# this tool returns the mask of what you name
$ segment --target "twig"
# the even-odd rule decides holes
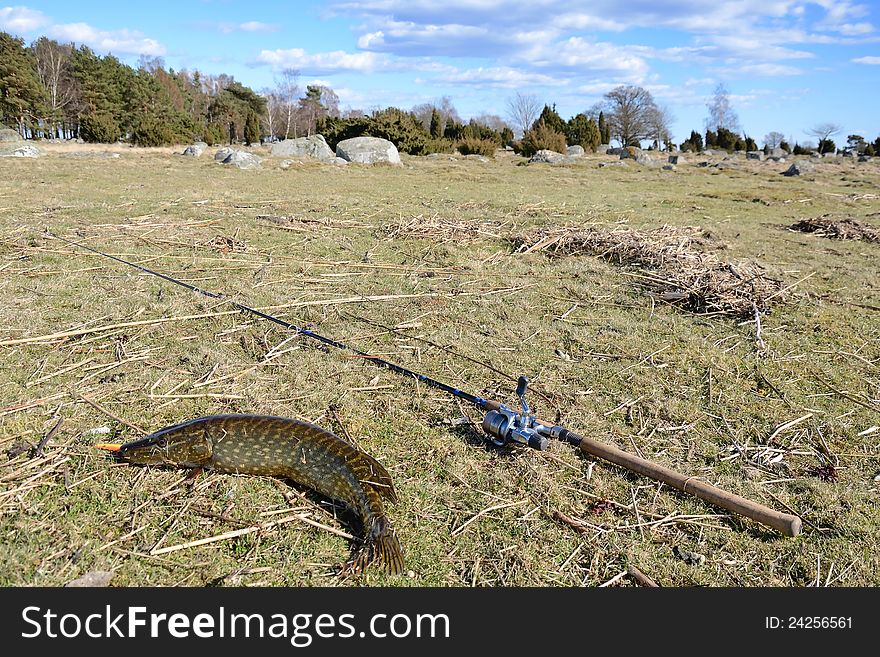
[[[34,449],[30,457],[33,458],[38,457],[42,455],[42,452],[46,445],[54,436],[60,428],[64,420],[64,417],[60,417],[54,426],[38,444]]]
[[[520,505],[525,504],[528,500],[521,500],[516,502],[492,506],[482,510],[451,532],[450,536],[454,536],[459,534],[465,530],[469,525],[484,515],[493,511]]]
[[[149,432],[125,420],[107,409],[93,400],[80,393],[78,397],[96,409],[126,426],[135,430],[145,435],[149,434]]]
[[[778,425],[766,441],[768,443],[772,442],[778,435],[790,428],[814,416],[813,413],[808,413],[800,417],[793,419]]]
[[[633,564],[629,564],[627,568],[627,573],[637,581],[641,585],[647,587],[660,587],[653,579],[648,576]]]
[[[150,555],[154,556],[180,550],[238,537],[244,535],[267,529],[298,520],[315,527],[323,529],[329,532],[350,540],[356,538],[350,534],[310,519],[306,514],[297,514],[295,515],[233,531],[227,532],[209,537],[162,548],[151,550]]]
[[[756,326],[756,333],[755,338],[757,346],[763,351],[767,350],[766,349],[766,345],[763,340],[762,335],[761,314],[757,307],[757,305],[753,303],[754,319]]]
[[[623,570],[609,580],[599,585],[600,588],[605,587],[611,586],[616,583],[620,580],[627,575],[628,570]]]
[[[94,328],[60,332],[40,336],[0,341],[0,347],[50,341],[96,333],[137,326],[144,326],[172,322],[216,317],[240,313],[239,309],[214,313],[209,313],[148,320],[144,320],[106,325]]]

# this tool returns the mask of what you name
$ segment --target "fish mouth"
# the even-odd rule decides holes
[[[93,446],[97,449],[108,451],[121,460],[127,460],[131,462],[149,464],[156,464],[164,462],[162,440],[165,436],[160,432],[125,443],[100,443]]]

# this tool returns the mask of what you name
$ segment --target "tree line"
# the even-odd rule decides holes
[[[195,71],[166,69],[161,59],[142,57],[135,69],[110,54],[101,57],[86,46],[40,37],[28,45],[21,39],[0,31],[0,124],[13,127],[25,138],[78,138],[94,142],[112,142],[122,139],[145,147],[201,141],[213,144],[239,142],[256,143],[321,133],[332,147],[343,138],[365,135],[387,138],[405,153],[454,152],[492,155],[499,146],[509,146],[528,157],[543,148],[563,153],[567,146],[579,145],[589,152],[614,142],[623,147],[648,145],[652,149],[701,151],[708,148],[753,151],[759,148],[755,139],[742,131],[727,88],[719,84],[707,106],[709,112],[704,131],[692,130],[688,138],[676,145],[671,138],[671,110],[658,104],[646,88],[625,84],[608,91],[600,102],[566,120],[557,112],[555,104],[544,104],[535,95],[518,92],[507,101],[507,120],[487,113],[463,122],[448,97],[415,106],[409,111],[394,107],[340,111],[338,95],[331,88],[315,84],[300,88],[298,71],[289,68],[275,77],[275,87],[255,91],[226,74],[212,75]],[[806,132],[817,139],[816,145],[802,144],[775,131],[764,136],[764,150],[780,149],[797,154],[817,149],[821,154],[838,150],[832,138],[843,130],[838,124],[823,123]],[[848,135],[845,150],[872,155],[880,152],[880,137],[870,143],[859,135]]]

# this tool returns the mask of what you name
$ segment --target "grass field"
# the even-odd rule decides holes
[[[526,165],[520,157],[503,153],[490,162],[404,157],[404,167],[295,164],[285,171],[272,157],[251,172],[216,164],[210,148],[201,158],[180,157],[171,149],[40,145],[47,153],[38,159],[0,159],[0,584],[60,586],[91,571],[113,571],[112,585],[543,586],[637,586],[625,572],[632,564],[663,586],[878,586],[880,575],[880,243],[786,230],[794,222],[827,214],[880,226],[880,164],[823,159],[813,175],[783,177],[787,164],[737,160],[735,168],[698,167],[699,156],[671,171],[634,164],[600,168],[611,156],[589,156],[571,166]],[[134,467],[116,463],[94,443],[127,440],[205,413],[263,413],[307,419],[349,438],[388,467],[401,500],[387,509],[406,553],[406,574],[339,577],[333,572],[351,551],[347,525],[328,501],[273,479]],[[516,376],[527,373],[535,387],[529,399],[539,416],[775,508],[802,516],[805,531],[792,539],[557,442],[546,452],[486,446],[478,412],[453,398],[215,301],[50,238],[46,229],[200,286],[482,396],[512,403]],[[664,225],[704,229],[699,248],[724,263],[758,262],[781,288],[759,319],[693,312],[673,305],[643,285],[658,273],[588,254],[551,257],[547,251],[517,253],[511,241],[529,231],[576,227],[599,231],[652,230]],[[239,535],[189,548],[164,549],[232,532]]]

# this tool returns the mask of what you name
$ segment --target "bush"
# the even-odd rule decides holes
[[[492,139],[483,139],[472,137],[466,137],[458,143],[457,148],[460,153],[464,155],[472,154],[481,155],[488,157],[494,157],[498,145],[496,141]]]
[[[209,123],[204,128],[202,137],[203,141],[210,145],[222,144],[228,136],[220,125],[213,123]]]
[[[521,142],[521,154],[529,158],[540,150],[549,150],[560,153],[564,153],[567,147],[565,136],[561,133],[551,129],[542,121],[538,121],[531,130],[526,131]]]
[[[456,143],[452,140],[441,137],[439,138],[434,138],[427,141],[425,145],[425,149],[426,153],[454,153],[456,149]]]
[[[415,116],[396,108],[387,108],[370,117],[348,118],[328,118],[318,121],[317,132],[321,134],[333,150],[340,141],[360,136],[372,136],[386,139],[392,142],[400,152],[416,155],[422,155],[428,153],[428,143],[434,141]]]
[[[143,114],[135,120],[131,135],[132,142],[140,146],[149,147],[161,146],[173,143],[175,141],[173,132],[167,124],[163,121],[151,114]]]
[[[121,130],[118,123],[111,113],[104,111],[93,111],[82,117],[80,124],[80,135],[86,142],[114,143],[121,138]]]

